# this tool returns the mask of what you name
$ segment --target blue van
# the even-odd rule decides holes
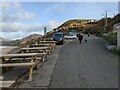
[[[52,37],[55,42],[56,40],[56,44],[60,44],[63,45],[64,41],[64,34],[61,32],[57,32],[55,33],[54,33]]]

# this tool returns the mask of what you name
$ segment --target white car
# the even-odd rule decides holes
[[[77,38],[76,34],[70,34],[63,37],[66,39],[77,39]]]

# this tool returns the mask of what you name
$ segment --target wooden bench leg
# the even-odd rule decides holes
[[[45,62],[45,58],[48,56],[45,56],[48,54],[45,54],[44,56],[43,54],[42,61],[43,62]]]
[[[50,50],[51,49],[47,50],[47,54],[50,55]]]
[[[33,70],[33,66],[34,65],[30,66],[29,76],[28,81],[31,81],[32,79],[32,74]]]
[[[36,57],[32,57],[32,59],[35,63],[37,60]],[[35,64],[35,67],[34,65],[33,70],[37,70],[37,65]]]
[[[38,69],[36,64],[34,68],[33,69],[33,70],[37,70]]]

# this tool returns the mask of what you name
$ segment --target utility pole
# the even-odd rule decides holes
[[[107,32],[108,23],[107,22],[107,9],[105,12],[105,21],[104,32]]]

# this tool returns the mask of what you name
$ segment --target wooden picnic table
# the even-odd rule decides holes
[[[40,43],[51,43],[55,44],[55,41],[40,41]]]
[[[40,41],[41,44],[47,44],[48,43],[52,45],[54,50],[55,47],[56,45],[56,42],[54,41]]]
[[[21,50],[47,50],[49,48],[47,47],[27,47],[25,48],[21,48]]]
[[[23,51],[23,54],[24,52],[28,51],[29,53],[31,51],[34,52],[34,49],[36,51],[37,50],[39,54],[39,51],[42,51],[45,54],[45,57],[47,56],[47,51],[49,48],[48,47],[29,47],[28,48],[26,47],[26,48],[21,48],[21,51]],[[46,54],[45,53],[46,53]]]
[[[38,53],[28,53],[22,54],[24,53],[21,53],[17,54],[0,54],[0,58],[4,58],[2,57],[6,58],[15,57],[20,57],[31,56],[35,56],[37,54],[38,56]]]
[[[37,63],[36,57],[40,54],[38,53],[23,53],[25,54],[21,53],[19,54],[0,54],[0,60],[1,58],[3,62],[1,64],[0,62],[0,67],[7,67],[20,66],[29,66],[30,68],[28,81],[31,81],[32,79],[32,74],[33,68]],[[10,58],[18,58],[18,61],[20,57],[21,58],[21,57],[25,58],[26,57],[31,57],[31,62],[25,63],[26,62],[22,63],[5,63],[6,59]],[[11,59],[11,60],[12,60],[13,59]],[[21,60],[22,59],[20,59],[20,60]]]
[[[49,44],[32,44],[32,46],[47,46],[48,47],[52,44],[47,43]]]
[[[35,47],[42,47],[40,46],[44,47],[48,47],[51,53],[54,48],[54,46],[50,43],[47,44],[33,44],[30,46]]]

